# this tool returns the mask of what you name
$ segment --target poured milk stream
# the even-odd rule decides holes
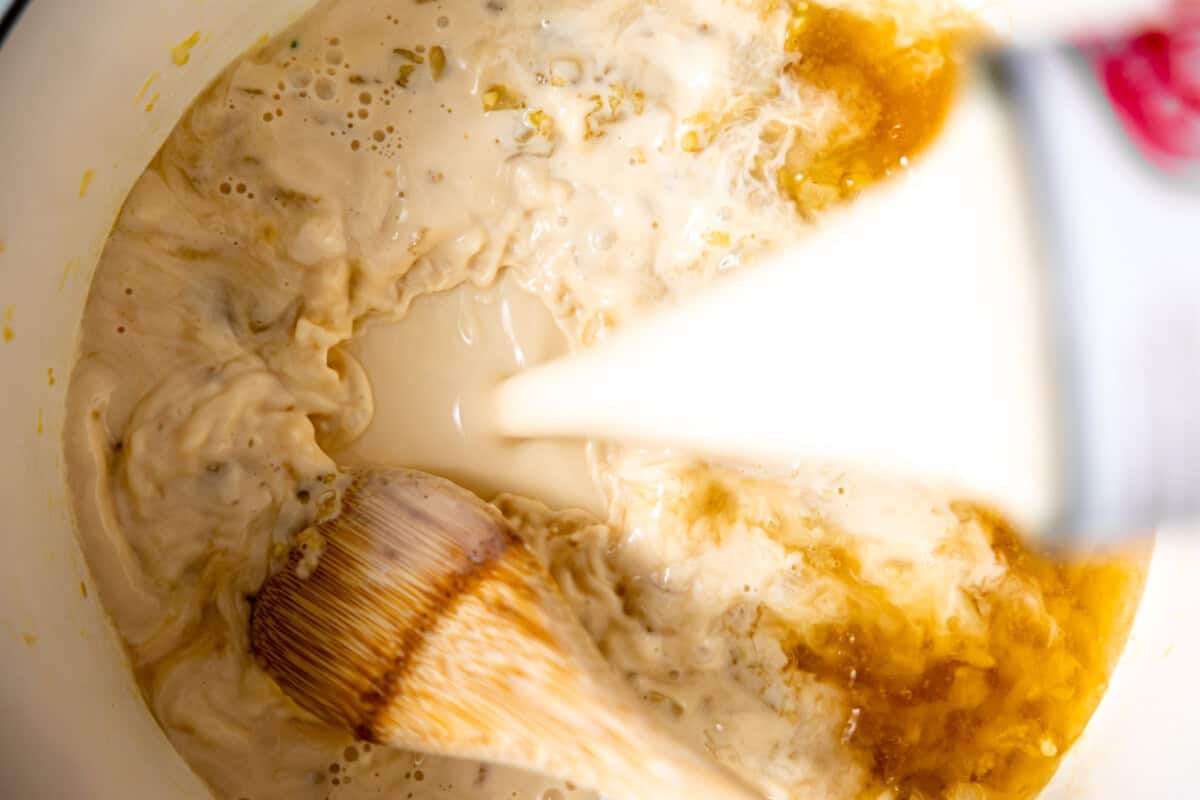
[[[671,446],[784,469],[807,463],[838,463],[941,483],[1004,509],[1027,529],[1040,531],[1054,522],[1059,506],[1054,390],[1048,358],[1051,342],[1032,230],[1020,184],[1022,170],[996,97],[981,85],[960,105],[946,133],[915,173],[860,200],[851,212],[829,218],[811,238],[779,249],[766,262],[581,354],[514,376],[498,388],[492,406],[497,430],[515,436],[572,436]]]

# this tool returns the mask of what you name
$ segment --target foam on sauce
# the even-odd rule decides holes
[[[1057,565],[1026,552],[1000,518],[940,494],[833,469],[776,477],[653,451],[490,439],[471,409],[497,375],[602,339],[627,320],[746,263],[770,243],[800,236],[821,210],[902,167],[936,136],[958,82],[954,35],[971,21],[936,4],[719,0],[375,3],[371,0],[325,0],[294,27],[232,64],[194,104],[131,193],[102,256],[84,316],[81,354],[71,380],[66,448],[80,536],[98,590],[126,646],[148,705],[180,752],[221,798],[586,798],[586,789],[505,768],[374,747],[321,724],[293,705],[255,665],[246,630],[252,595],[312,521],[337,510],[341,464],[398,462],[447,474],[491,498],[546,564],[604,655],[669,726],[774,797],[813,800],[1025,800],[1046,781],[1100,698],[1138,597],[1144,554]]]

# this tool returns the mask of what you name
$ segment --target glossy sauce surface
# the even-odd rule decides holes
[[[822,209],[885,177],[935,136],[956,82],[949,32],[966,24],[962,16],[891,5],[784,6],[774,0],[548,0],[538,3],[324,1],[291,29],[234,63],[194,104],[131,193],[97,269],[83,323],[81,356],[72,377],[67,452],[81,537],[99,592],[127,647],[147,703],[182,754],[221,798],[577,799],[588,790],[504,767],[364,746],[297,709],[256,665],[245,631],[252,596],[301,531],[338,507],[340,462],[401,462],[447,473],[491,498],[548,566],[604,656],[679,735],[777,798],[831,800],[1027,798],[1050,774],[1100,696],[1138,593],[1139,560],[1058,567],[1024,552],[1001,523],[940,493],[836,469],[777,476],[663,452],[551,442],[497,443],[471,421],[472,398],[495,376],[567,349],[588,347],[625,323],[731,269],[750,268],[764,246],[802,236]]]

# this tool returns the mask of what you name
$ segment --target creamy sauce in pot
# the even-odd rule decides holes
[[[493,500],[550,568],[599,648],[662,720],[777,799],[1024,798],[1035,793],[1087,720],[1120,648],[1140,584],[1140,559],[1055,566],[1024,552],[1002,521],[950,497],[834,471],[776,477],[654,452],[565,443],[496,441],[477,422],[478,397],[501,375],[601,339],[624,322],[747,263],[769,244],[800,236],[822,210],[897,169],[935,132],[952,94],[954,55],[946,37],[965,23],[952,6],[857,2],[830,8],[775,0],[493,0],[406,2],[327,0],[285,33],[231,65],[190,109],[132,191],[103,254],[84,316],[81,354],[71,382],[67,449],[77,517],[88,561],[150,707],[179,751],[221,798],[585,798],[587,790],[507,768],[404,753],[356,742],[298,710],[255,665],[246,630],[252,596],[301,530],[338,509],[339,464],[394,463],[444,473]]]

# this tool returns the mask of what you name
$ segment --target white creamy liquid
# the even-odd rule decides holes
[[[342,466],[404,465],[445,476],[487,498],[506,491],[540,499],[553,507],[586,509],[601,515],[605,504],[594,482],[584,443],[543,439],[508,439],[494,431],[488,405],[496,384],[504,377],[564,354],[568,343],[544,305],[508,277],[485,289],[469,285],[441,294],[418,298],[401,322],[375,327],[347,348],[371,377],[376,412],[362,437],[334,454]]]
[[[806,225],[774,182],[791,144],[824,142],[851,112],[835,92],[784,76],[790,6],[766,0],[326,1],[293,28],[232,65],[192,107],[134,188],[102,256],[88,302],[70,395],[66,447],[81,540],[99,592],[125,644],[148,705],[175,746],[221,798],[519,798],[588,798],[587,790],[503,768],[386,750],[354,741],[296,708],[255,664],[246,634],[251,598],[298,532],[337,509],[341,463],[396,463],[446,473],[492,499],[540,555],[609,661],[678,733],[776,798],[897,800],[940,795],[954,800],[1027,797],[1045,780],[1099,698],[1136,595],[1136,573],[1110,566],[1051,567],[1023,554],[997,521],[944,495],[857,477],[839,469],[775,478],[659,452],[548,442],[512,443],[481,434],[474,411],[483,386],[515,368],[593,344],[626,322],[752,260],[768,245],[802,235]],[[942,23],[945,8],[855,2],[856,8],[897,18],[896,40]]]

